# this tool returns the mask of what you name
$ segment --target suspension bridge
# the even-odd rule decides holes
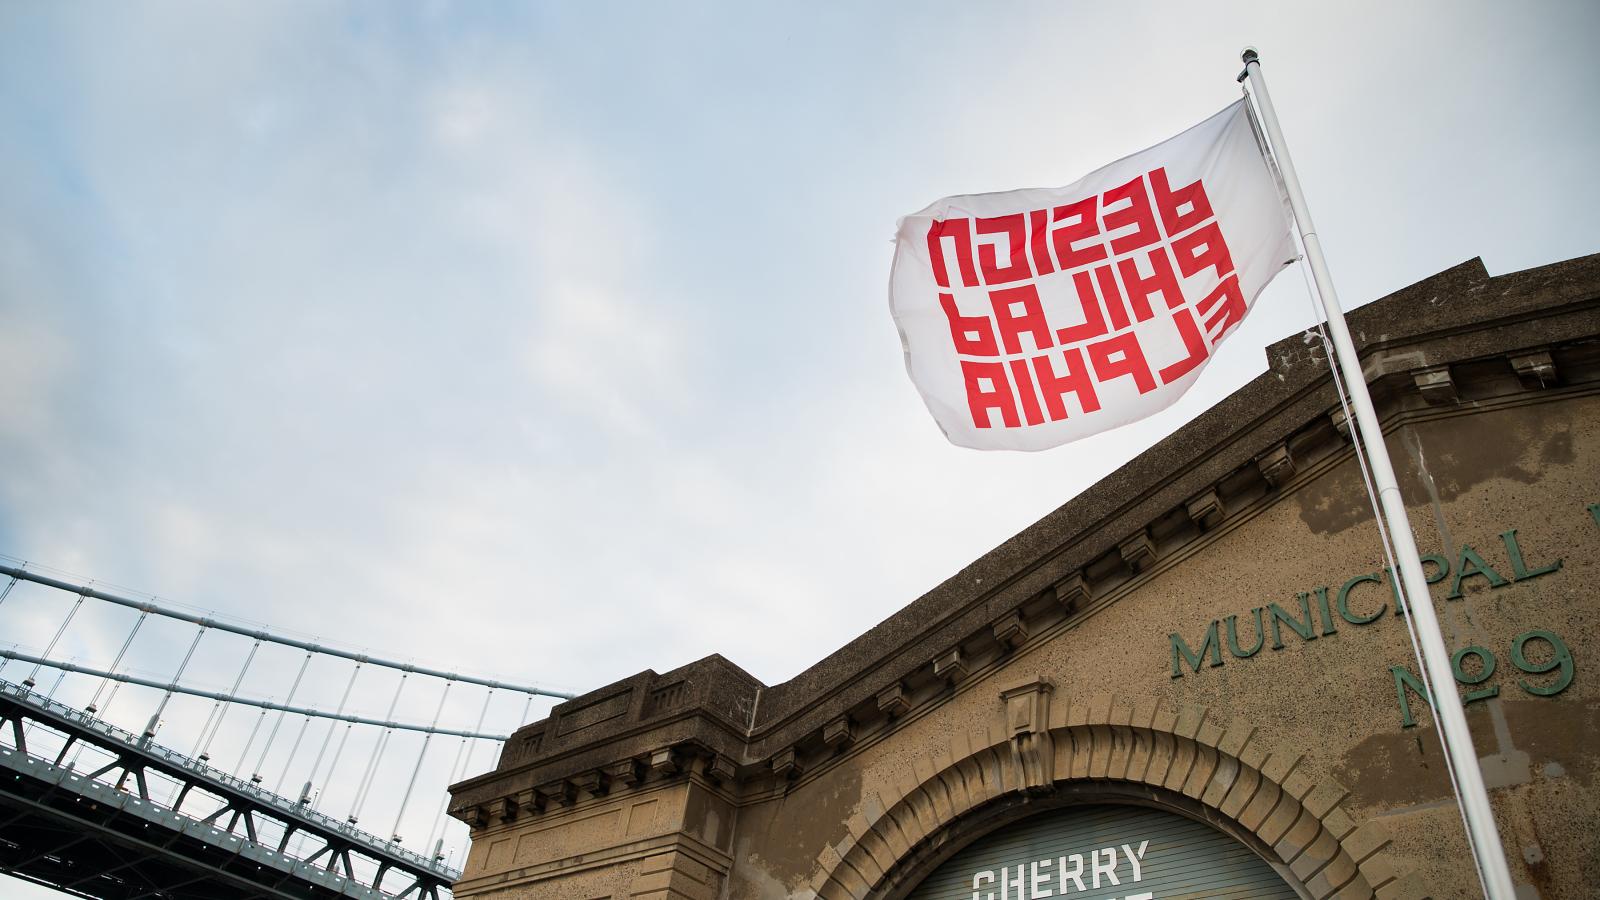
[[[262,898],[445,898],[458,876],[467,828],[445,816],[446,786],[473,773],[539,703],[547,705],[572,695],[548,688],[431,668],[123,592],[113,592],[21,564],[0,564],[0,626],[8,644],[0,649],[0,872],[72,895],[97,898],[195,900]],[[151,659],[171,666],[167,672],[142,668]]]

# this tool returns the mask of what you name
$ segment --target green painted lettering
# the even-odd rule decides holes
[[[1237,627],[1237,616],[1230,616],[1225,619],[1226,629],[1226,637],[1229,651],[1235,658],[1242,659],[1248,658],[1258,653],[1264,644],[1265,631],[1262,618],[1263,609],[1258,607],[1252,610],[1256,639],[1253,645],[1247,650],[1242,650],[1238,642]]]
[[[1321,586],[1314,589],[1320,618],[1323,627],[1322,636],[1334,635],[1338,631],[1333,621],[1328,599],[1328,587]]]
[[[1424,565],[1424,573],[1425,583],[1429,585],[1435,584],[1445,579],[1448,575],[1451,568],[1448,560],[1437,554],[1429,554],[1419,558]],[[1407,612],[1405,602],[1401,596],[1401,580],[1395,577],[1393,568],[1387,568],[1383,571],[1388,575],[1392,593],[1395,599],[1395,616],[1403,616]],[[1431,573],[1426,568],[1428,563],[1432,563],[1434,567]]]
[[[1430,554],[1420,557],[1423,564],[1432,563],[1435,567],[1431,574],[1425,572],[1425,582],[1430,585],[1440,582],[1449,574],[1451,568],[1448,560],[1438,554]]]
[[[1172,654],[1172,679],[1181,678],[1184,674],[1180,665],[1180,659],[1187,662],[1194,672],[1198,672],[1203,658],[1209,655],[1211,659],[1210,666],[1215,667],[1223,665],[1220,644],[1218,638],[1218,622],[1213,620],[1206,631],[1202,645],[1198,653],[1191,649],[1178,632],[1169,634],[1169,638]]]
[[[1569,649],[1561,638],[1552,632],[1544,630],[1534,630],[1515,636],[1512,646],[1513,665],[1527,674],[1543,674],[1554,670],[1558,672],[1556,681],[1549,685],[1538,686],[1520,678],[1518,683],[1525,691],[1538,696],[1552,696],[1565,690],[1572,682],[1574,671],[1574,663]],[[1535,639],[1550,643],[1552,654],[1550,659],[1540,663],[1534,663],[1528,659],[1526,652],[1528,642]]]
[[[1376,573],[1369,573],[1352,577],[1339,589],[1336,595],[1335,606],[1341,618],[1353,625],[1362,625],[1370,623],[1379,618],[1387,608],[1387,603],[1382,604],[1374,611],[1370,615],[1360,616],[1352,612],[1349,606],[1349,594],[1356,585],[1366,582],[1381,584],[1383,579]]]
[[[1456,680],[1463,685],[1474,686],[1488,680],[1494,673],[1496,666],[1495,656],[1488,649],[1478,646],[1470,646],[1455,652],[1451,658],[1452,671]],[[1461,698],[1463,705],[1495,697],[1500,693],[1497,685],[1470,692]],[[1464,662],[1467,656],[1476,656],[1478,670],[1476,674],[1467,671]]]
[[[1391,593],[1394,599],[1394,616],[1406,616],[1406,607],[1405,602],[1401,595],[1401,586],[1400,579],[1396,577],[1394,569],[1387,566],[1383,571],[1391,588]]]
[[[1416,723],[1412,713],[1407,693],[1408,689],[1416,694],[1431,707],[1431,700],[1421,681],[1403,666],[1391,666],[1391,671],[1402,716],[1402,728],[1414,727]]]
[[[1596,524],[1600,526],[1600,503],[1590,504],[1586,507]]]
[[[1507,552],[1513,571],[1513,580],[1520,581],[1552,573],[1559,570],[1562,565],[1562,559],[1558,558],[1552,563],[1531,571],[1527,567],[1516,536],[1516,528],[1503,532],[1500,536],[1506,547]]]
[[[1312,614],[1309,604],[1309,594],[1301,593],[1297,595],[1303,617],[1303,621],[1291,615],[1276,603],[1270,603],[1268,608],[1271,618],[1271,626],[1273,634],[1273,642],[1272,649],[1276,650],[1284,648],[1281,638],[1280,623],[1288,624],[1292,630],[1304,640],[1312,640],[1316,637]]]
[[[1452,584],[1452,590],[1446,599],[1461,599],[1464,595],[1461,587],[1465,579],[1473,577],[1485,577],[1492,589],[1510,584],[1492,568],[1470,544],[1462,544],[1459,558],[1456,567],[1457,574]]]

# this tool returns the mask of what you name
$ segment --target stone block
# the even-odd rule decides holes
[[[933,660],[933,670],[936,678],[941,678],[952,684],[958,683],[966,678],[969,673],[968,666],[960,647],[952,648]]]
[[[1390,839],[1386,829],[1378,822],[1367,822],[1341,840],[1341,845],[1346,853],[1358,863],[1362,863],[1389,843]]]
[[[1337,839],[1341,841],[1355,829],[1356,825],[1344,809],[1336,806],[1322,816],[1323,826]]]
[[[825,745],[836,750],[841,750],[854,741],[854,726],[848,716],[840,716],[823,727],[822,738]]]
[[[1364,885],[1358,886],[1352,885],[1358,874],[1358,870],[1348,857],[1340,854],[1335,854],[1320,870],[1305,880],[1306,887],[1315,896],[1370,896],[1371,890]]]
[[[1536,390],[1559,383],[1559,376],[1551,354],[1543,349],[1509,355],[1509,361],[1514,371],[1525,388]]]
[[[1120,541],[1118,545],[1119,553],[1126,565],[1134,572],[1141,572],[1149,568],[1156,560],[1156,545],[1147,530],[1141,531]]]
[[[1058,604],[1069,614],[1077,609],[1090,598],[1090,589],[1083,573],[1080,569],[1053,585],[1054,596]]]
[[[1257,465],[1263,477],[1272,487],[1278,487],[1294,476],[1296,468],[1292,455],[1286,444],[1280,444],[1256,459]]]
[[[803,772],[803,767],[794,748],[790,747],[776,754],[771,761],[771,768],[775,776],[781,780],[788,780],[796,778]]]
[[[1260,838],[1269,845],[1277,845],[1280,841],[1303,815],[1303,808],[1291,798],[1284,796],[1273,810],[1255,831]]]
[[[1306,796],[1302,798],[1302,802],[1310,812],[1320,818],[1326,816],[1348,793],[1342,786],[1336,782],[1325,780],[1318,783]]]
[[[1321,859],[1307,859],[1307,855],[1322,832],[1319,822],[1301,807],[1298,817],[1288,830],[1274,845],[1275,851],[1281,859],[1290,861],[1291,870],[1303,881],[1320,868],[1337,848],[1337,844],[1328,836],[1326,851]]]
[[[672,747],[657,749],[649,754],[648,766],[650,774],[659,777],[674,775],[682,771],[684,761],[682,752]]]
[[[1459,403],[1457,389],[1448,365],[1437,365],[1420,369],[1413,373],[1413,382],[1428,405],[1453,406]]]
[[[888,717],[893,718],[903,714],[911,708],[903,684],[898,682],[878,693],[877,698],[877,708]]]
[[[731,783],[736,779],[737,770],[732,760],[721,754],[715,754],[706,761],[705,773],[711,780],[720,783],[724,782]]]
[[[1019,611],[1013,610],[992,626],[992,633],[997,642],[1007,650],[1014,650],[1026,642],[1029,634],[1028,628]]]
[[[1221,522],[1226,515],[1226,509],[1216,488],[1210,488],[1199,495],[1185,502],[1185,510],[1189,518],[1202,530],[1209,530]]]

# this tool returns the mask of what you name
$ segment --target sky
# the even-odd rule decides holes
[[[790,678],[1082,490],[1265,369],[1264,345],[1308,328],[1314,313],[1299,271],[1284,271],[1183,402],[1150,419],[1043,454],[982,453],[948,446],[907,379],[886,296],[895,220],[944,195],[1063,184],[1178,132],[1238,98],[1239,49],[1257,46],[1343,301],[1353,308],[1477,255],[1496,275],[1600,251],[1598,6],[1590,2],[1488,3],[569,3],[232,3],[40,4],[0,0],[0,554],[68,577],[416,662],[582,691],[719,652],[769,684]],[[0,646],[45,647],[71,597],[21,593],[0,612]],[[106,666],[131,620],[88,610],[54,654]],[[166,673],[193,631],[152,628],[131,655],[131,668]],[[195,659],[196,683],[227,686],[238,647],[217,639]],[[297,663],[292,653],[263,663],[257,694],[282,693]],[[331,705],[343,680],[334,670],[313,676],[305,701]],[[477,702],[444,706],[446,720],[471,724]],[[428,716],[437,695],[407,700],[412,719]],[[193,726],[205,706],[171,716]]]

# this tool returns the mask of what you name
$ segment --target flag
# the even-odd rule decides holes
[[[936,421],[954,444],[981,449],[1041,450],[1132,422],[1168,407],[1187,391],[1269,281],[1296,257],[1289,212],[1243,99],[1173,138],[1097,170],[1068,187],[948,197],[899,221],[889,301],[901,337],[908,372]]]

